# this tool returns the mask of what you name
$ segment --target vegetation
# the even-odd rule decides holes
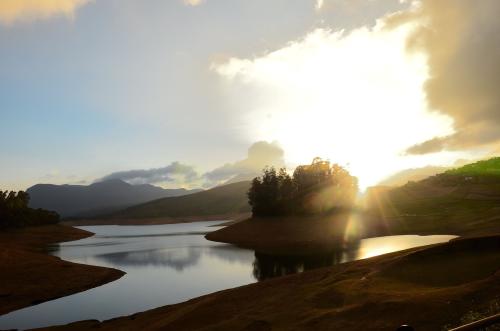
[[[16,192],[12,191],[0,191],[0,228],[13,227],[18,227],[39,225],[54,224],[59,223],[59,215],[54,212],[41,209],[33,209],[28,207],[29,199],[29,194],[23,191]]]
[[[444,173],[450,175],[474,176],[478,176],[499,177],[500,179],[500,157],[496,157],[486,160],[484,160],[469,164],[459,168],[449,170]]]
[[[350,175],[348,171],[342,167],[316,157],[311,164],[298,166],[291,177],[283,167],[277,171],[274,167],[265,168],[261,177],[254,178],[248,194],[249,203],[252,208],[253,216],[275,216],[295,214],[312,214],[326,212],[340,208],[351,207],[358,191],[357,178]]]
[[[465,235],[475,235],[486,234],[498,228],[498,207],[500,200],[500,174],[500,158],[495,158],[466,165],[462,167],[446,171],[442,173],[417,182],[410,182],[402,187],[394,188],[373,188],[368,190],[366,196],[366,207],[373,215],[373,224],[379,223],[379,230],[389,233],[450,234]]]

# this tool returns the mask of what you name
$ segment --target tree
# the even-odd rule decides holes
[[[302,214],[324,212],[337,208],[351,207],[358,190],[356,177],[351,176],[347,170],[336,164],[331,165],[329,161],[326,161],[316,157],[310,165],[301,165],[296,168],[291,178],[284,167],[277,172],[273,167],[264,168],[262,177],[255,177],[248,193],[249,203],[252,207],[253,216],[274,216],[292,214]]]
[[[59,216],[57,213],[41,209],[34,210],[34,209],[28,207],[29,201],[29,194],[23,191],[16,192],[12,191],[0,191],[0,228],[11,227],[18,227],[36,225],[54,224],[59,222]]]

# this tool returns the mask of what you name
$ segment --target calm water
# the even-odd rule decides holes
[[[209,293],[255,282],[264,279],[373,256],[408,248],[451,240],[455,236],[396,236],[365,239],[355,242],[330,254],[323,254],[307,258],[290,256],[286,257],[275,257],[228,245],[211,242],[204,239],[205,233],[218,229],[215,225],[221,222],[216,221],[165,225],[141,226],[86,226],[80,228],[96,233],[93,237],[67,243],[63,243],[54,248],[53,254],[69,261],[115,268],[128,273],[118,280],[93,289],[16,311],[0,317],[0,329],[18,328],[22,329],[69,323],[74,321],[88,319],[97,319],[101,320],[142,311],[156,307],[180,302]]]

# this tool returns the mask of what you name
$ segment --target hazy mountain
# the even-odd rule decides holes
[[[168,197],[131,207],[113,214],[112,217],[117,218],[139,218],[170,217],[203,216],[214,215],[232,214],[251,211],[248,202],[247,193],[250,187],[250,180],[226,185],[219,186],[208,190],[178,197]]]
[[[30,196],[30,202],[29,206],[32,208],[42,208],[58,212],[63,217],[78,217],[91,216],[108,213],[134,205],[161,198],[167,197],[180,196],[201,191],[199,190],[173,189],[165,189],[148,184],[138,185],[132,185],[118,179],[114,179],[95,183],[88,185],[64,185],[38,184],[31,187],[27,190]]]

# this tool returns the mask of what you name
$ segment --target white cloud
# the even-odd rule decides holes
[[[406,39],[414,27],[411,23],[388,30],[380,20],[374,28],[360,27],[349,32],[324,29],[316,29],[300,40],[293,41],[285,47],[258,57],[249,59],[231,58],[224,63],[213,65],[213,69],[228,82],[226,89],[227,96],[233,99],[235,104],[239,101],[241,115],[248,124],[246,128],[248,137],[252,139],[279,141],[287,155],[287,161],[295,164],[308,162],[315,156],[321,156],[348,166],[354,175],[359,175],[362,187],[372,184],[393,172],[404,168],[422,166],[431,162],[437,164],[450,161],[455,155],[448,154],[431,155],[425,158],[404,157],[400,154],[412,144],[436,136],[452,133],[450,118],[428,112],[425,92],[423,87],[428,77],[428,70],[425,54],[409,54],[406,50]]]
[[[61,16],[73,17],[77,8],[89,2],[91,0],[0,0],[0,23],[9,24],[19,21],[29,21],[39,19],[45,19],[54,16],[63,15]]]
[[[192,166],[180,163],[181,162],[173,162],[169,165],[161,168],[144,169],[140,169],[116,172],[109,174],[98,180],[99,181],[118,179],[126,181],[132,184],[174,184],[182,186],[186,185],[190,185],[197,182],[198,178],[198,174]]]
[[[264,141],[260,141],[253,144],[248,150],[248,154],[245,159],[232,163],[228,163],[204,174],[203,177],[207,180],[206,185],[211,186],[223,183],[229,181],[233,182],[253,179],[255,177],[260,176],[263,168],[267,166],[283,167],[285,163],[284,158],[284,150],[276,143],[269,143]]]

